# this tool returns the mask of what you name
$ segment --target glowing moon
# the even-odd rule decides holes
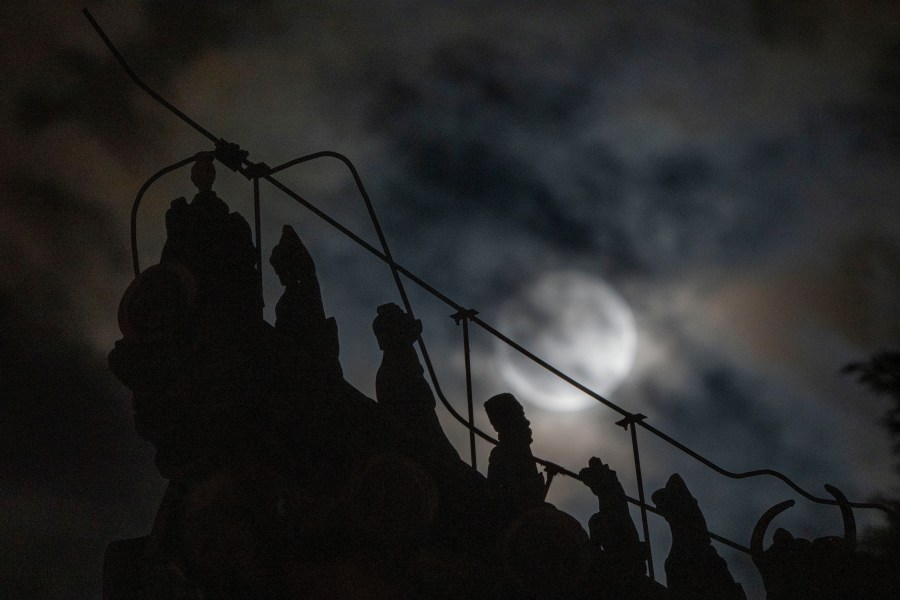
[[[608,285],[600,280],[581,273],[566,271],[548,273],[538,279],[522,296],[508,303],[502,313],[500,330],[538,356],[605,397],[615,390],[629,374],[635,358],[637,335],[634,318],[626,301]],[[598,403],[499,341],[497,353],[500,375],[516,396],[532,404],[548,410],[566,412],[579,411]]]

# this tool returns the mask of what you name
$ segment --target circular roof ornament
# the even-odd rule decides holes
[[[124,294],[119,306],[118,317],[119,326],[125,338],[134,341],[145,341],[167,336],[175,330],[184,320],[188,314],[197,294],[197,286],[194,276],[187,267],[179,263],[167,263],[152,266],[141,273],[129,286]]]

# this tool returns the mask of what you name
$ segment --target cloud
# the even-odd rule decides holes
[[[154,514],[163,484],[153,471],[152,450],[133,434],[129,402],[89,345],[68,342],[36,319],[32,311],[4,293],[0,298],[0,329],[3,333],[3,350],[0,365],[4,388],[0,436],[0,511],[5,516],[0,530],[0,546],[6,549],[0,564],[0,593],[9,597],[82,597],[99,593],[99,567],[105,547],[111,539],[141,535]]]
[[[385,193],[400,205],[392,215],[401,230],[413,230],[406,222],[461,230],[478,223],[483,238],[499,247],[508,243],[504,235],[511,223],[549,253],[572,258],[597,255],[613,270],[656,272],[675,267],[673,261],[693,265],[699,260],[750,252],[780,230],[772,221],[783,198],[755,193],[746,177],[735,177],[747,164],[729,164],[708,148],[680,139],[673,147],[638,157],[630,156],[612,130],[641,125],[626,111],[623,125],[609,122],[608,107],[583,90],[617,83],[584,64],[582,72],[568,73],[567,85],[561,85],[552,65],[530,63],[526,56],[497,52],[489,40],[463,40],[432,51],[433,67],[388,87],[377,107],[386,107],[372,121],[380,124],[391,143],[400,171],[394,170]],[[794,216],[790,207],[777,212],[786,220]],[[495,231],[484,234],[485,224]]]

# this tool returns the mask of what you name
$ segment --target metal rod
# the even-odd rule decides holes
[[[117,61],[132,81],[171,112],[178,116],[180,119],[213,142],[217,143],[218,139],[206,129],[201,126],[147,85],[142,81],[126,62],[124,58],[115,47],[87,8],[84,8],[82,12]]]
[[[647,550],[647,557],[648,571],[650,578],[655,580],[651,546],[649,534],[649,529],[645,496],[638,446],[636,423],[646,418],[644,415],[638,414],[631,418],[627,418],[617,423],[630,430],[635,468],[636,480],[638,490],[640,505],[639,503],[645,545]]]
[[[130,221],[130,236],[134,276],[137,278],[140,274],[139,255],[137,241],[137,217],[139,208],[145,193],[154,182],[164,175],[181,167],[194,162],[199,159],[196,155],[177,162],[162,169],[150,177],[142,186],[138,192],[132,205]]]
[[[461,319],[463,330],[464,357],[466,384],[467,401],[469,424],[469,435],[471,459],[472,468],[477,470],[476,451],[474,426],[475,428],[473,404],[473,395],[470,358],[470,348],[468,324],[469,314],[463,314]]]
[[[259,181],[258,177],[253,177],[254,211],[256,247],[256,263],[258,279],[260,308],[264,307],[263,281],[262,270],[262,257],[260,197]]]

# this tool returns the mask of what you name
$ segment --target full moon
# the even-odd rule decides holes
[[[601,280],[579,272],[559,271],[542,275],[527,289],[524,295],[509,302],[504,306],[500,321],[501,331],[536,355],[601,395],[606,396],[615,390],[629,374],[635,358],[637,335],[634,318],[626,301],[611,287]],[[531,361],[503,343],[498,341],[497,356],[501,378],[518,397],[540,408],[561,412],[574,412],[596,405],[596,401]]]

